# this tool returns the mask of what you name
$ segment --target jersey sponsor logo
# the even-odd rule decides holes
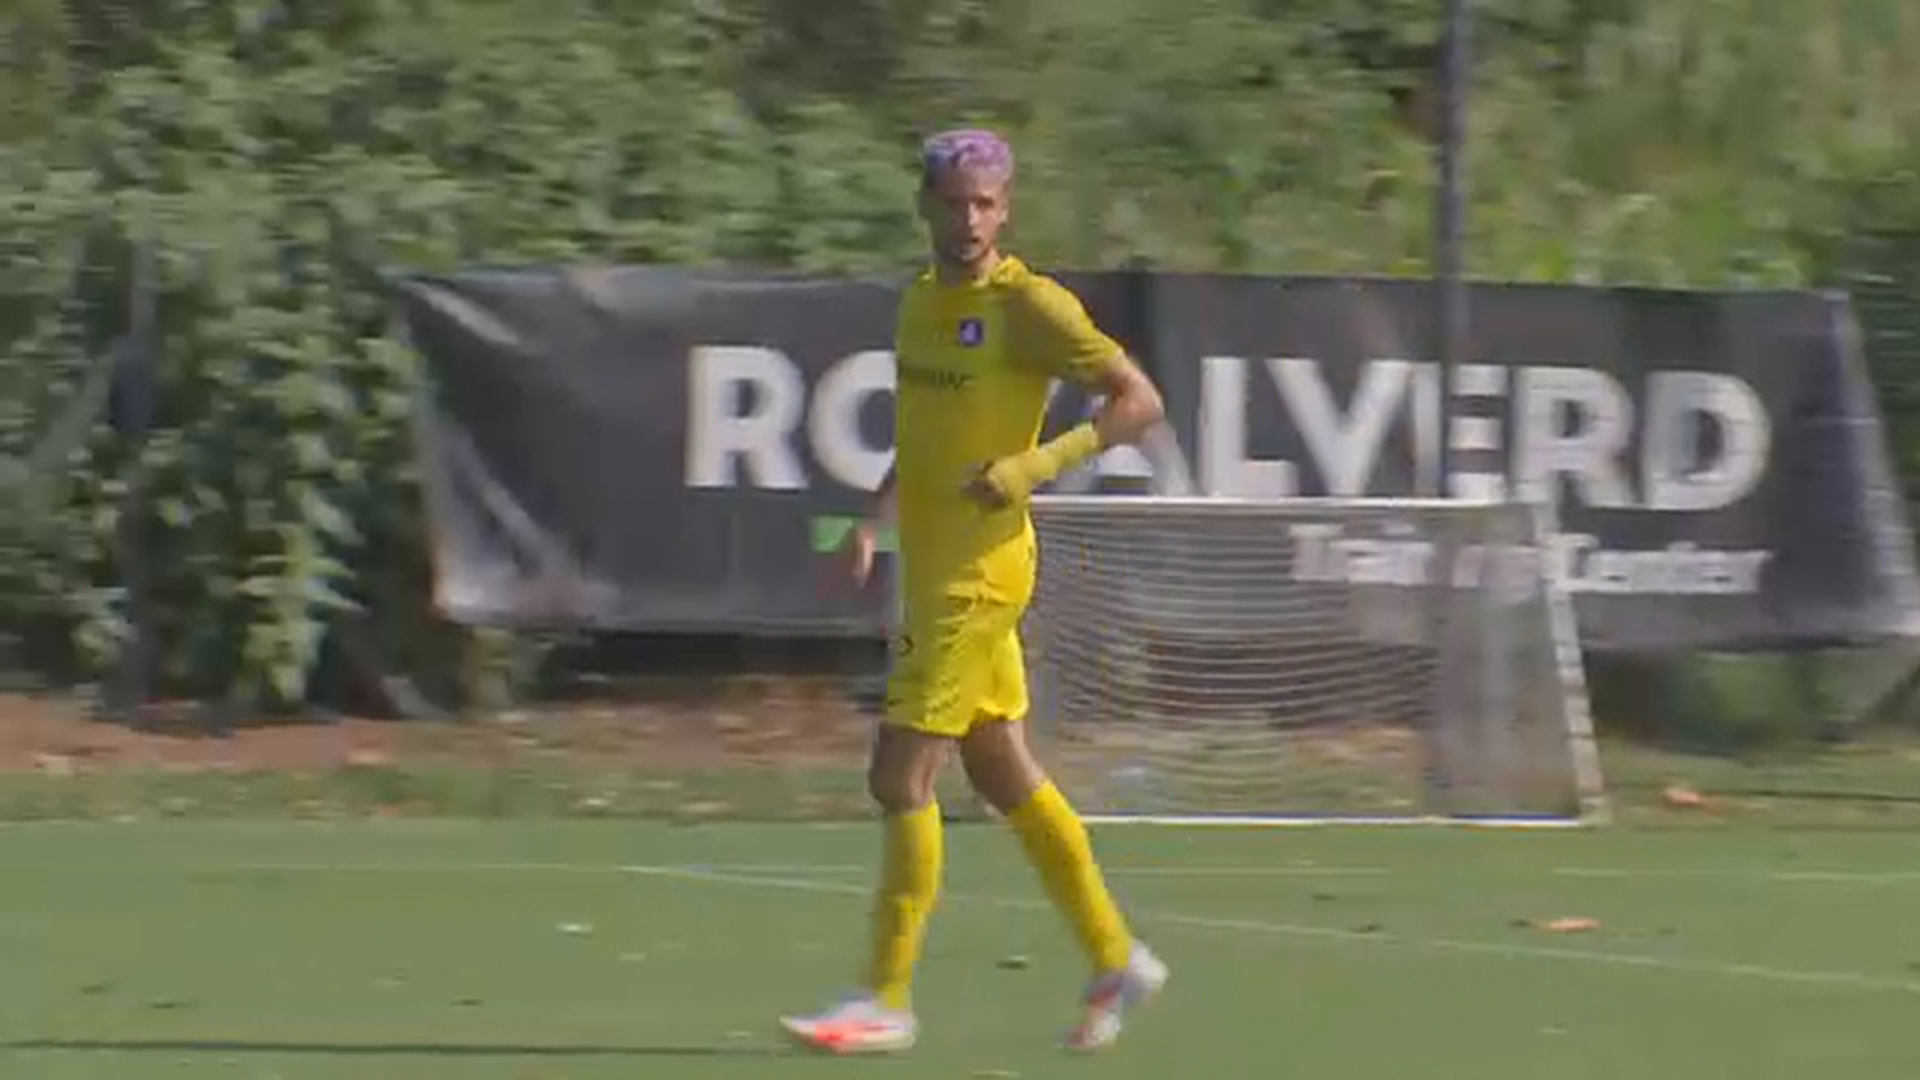
[[[957,391],[965,389],[972,381],[973,376],[967,373],[923,365],[901,363],[898,368],[898,380],[903,383],[945,391]]]
[[[958,325],[957,341],[963,347],[972,348],[980,346],[985,338],[985,328],[981,319],[969,317],[961,319]]]

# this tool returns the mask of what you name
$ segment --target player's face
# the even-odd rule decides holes
[[[1009,206],[1007,177],[999,173],[975,169],[945,169],[935,175],[932,182],[922,189],[919,205],[935,255],[941,262],[960,267],[977,267],[997,252],[998,236],[1007,219]]]

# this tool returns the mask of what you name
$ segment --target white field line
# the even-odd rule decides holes
[[[248,833],[301,831],[334,832],[377,830],[395,832],[418,831],[458,831],[481,832],[498,830],[499,821],[483,817],[363,817],[307,818],[243,817],[174,818],[152,815],[125,815],[113,817],[60,817],[0,820],[0,833],[123,831],[151,827]],[[801,820],[780,823],[781,828],[807,832],[870,831],[875,825],[863,819]],[[592,819],[591,824],[617,823],[617,819]]]
[[[1750,867],[1654,868],[1568,866],[1546,868],[1537,872],[1554,877],[1603,880],[1721,880],[1744,883],[1867,885],[1920,884],[1920,871],[1775,870]],[[205,867],[250,872],[426,873],[504,873],[609,874],[634,872],[632,865],[609,863],[578,863],[527,861],[436,862],[414,863],[386,862],[340,863],[290,861],[286,862],[251,862]],[[1354,865],[1168,865],[1108,863],[1101,868],[1107,876],[1141,878],[1191,878],[1390,877],[1407,873],[1390,867]],[[866,875],[875,872],[871,863],[742,862],[665,864],[687,870],[750,875]],[[1529,870],[1516,869],[1513,877],[1529,876]]]
[[[1413,937],[1265,920],[1206,916],[1164,911],[1147,911],[1140,918],[1144,922],[1202,930],[1408,948],[1412,950],[1594,965],[1920,995],[1920,982],[1854,972],[1811,971],[1754,964],[1681,959],[1648,955],[1444,938]],[[830,880],[829,873],[869,869],[853,864],[738,864],[734,865],[602,864],[518,862],[446,864],[414,863],[288,863],[232,864],[224,869],[255,872],[424,873],[531,873],[618,874],[757,889],[861,897],[869,895],[869,884]],[[942,901],[1020,910],[1048,910],[1044,901],[944,892]]]
[[[1405,947],[1421,951],[1467,954],[1513,959],[1534,959],[1825,986],[1920,995],[1920,982],[1880,977],[1854,972],[1817,972],[1760,965],[1687,960],[1645,955],[1439,938],[1419,938],[1250,919],[1208,917],[1166,912],[1147,912],[1141,921],[1197,929]],[[692,867],[635,865],[624,868],[626,872],[645,876],[769,890],[810,892],[863,897],[869,893],[865,886],[805,878],[737,874]],[[1018,909],[1047,909],[1045,902],[983,896],[945,894],[948,901]]]
[[[1920,870],[1898,871],[1801,870],[1789,871],[1754,868],[1712,867],[1686,869],[1653,868],[1556,867],[1550,871],[1554,876],[1599,879],[1737,879],[1786,884],[1883,884],[1920,883]]]
[[[632,864],[539,862],[400,863],[396,862],[336,863],[288,861],[206,865],[200,869],[286,873],[473,873],[632,874],[640,871]],[[1385,877],[1395,872],[1386,867],[1156,866],[1102,865],[1103,873],[1113,877],[1186,878],[1267,877]],[[874,874],[877,865],[865,863],[700,862],[668,865],[691,871],[737,874],[807,875],[825,877]]]
[[[1625,880],[1690,879],[1787,884],[1887,884],[1920,883],[1920,871],[1870,871],[1820,870],[1784,871],[1753,867],[1653,868],[1568,866],[1547,868],[1537,872],[1556,877]],[[1406,873],[1390,867],[1353,865],[1168,865],[1103,863],[1103,873],[1115,877],[1157,878],[1389,877]],[[688,867],[734,873],[814,874],[873,873],[873,864],[700,863]],[[1513,876],[1527,876],[1529,872],[1519,868]]]

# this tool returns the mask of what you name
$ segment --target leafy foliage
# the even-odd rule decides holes
[[[1298,272],[1422,272],[1428,264],[1436,4],[1420,0],[856,0],[828,5],[759,0],[17,0],[0,58],[0,446],[13,475],[128,322],[135,256],[150,255],[157,294],[158,416],[138,445],[101,430],[70,457],[40,512],[0,522],[0,623],[61,671],[98,671],[123,643],[127,612],[113,540],[123,507],[144,507],[167,684],[187,692],[293,705],[310,697],[336,619],[368,610],[392,640],[423,638],[423,554],[408,447],[412,362],[390,336],[382,270],[509,262],[754,263],[849,271],[896,266],[919,250],[909,199],[911,143],[927,126],[990,121],[1014,133],[1025,161],[1019,243],[1040,261]],[[1482,0],[1470,154],[1474,273],[1511,279],[1699,284],[1920,279],[1899,245],[1854,240],[1920,230],[1912,186],[1920,143],[1920,14],[1900,0]],[[1879,375],[1900,410],[1920,406],[1920,351],[1904,350]]]

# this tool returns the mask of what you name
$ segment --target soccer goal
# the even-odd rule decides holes
[[[1571,610],[1565,592],[1543,572],[1547,511],[1523,503],[1401,499],[1241,499],[1194,497],[1051,495],[1032,500],[1040,548],[1040,578],[1023,633],[1032,689],[1031,733],[1081,808],[1094,820],[1184,823],[1461,822],[1514,825],[1575,825],[1605,818],[1606,806]]]

